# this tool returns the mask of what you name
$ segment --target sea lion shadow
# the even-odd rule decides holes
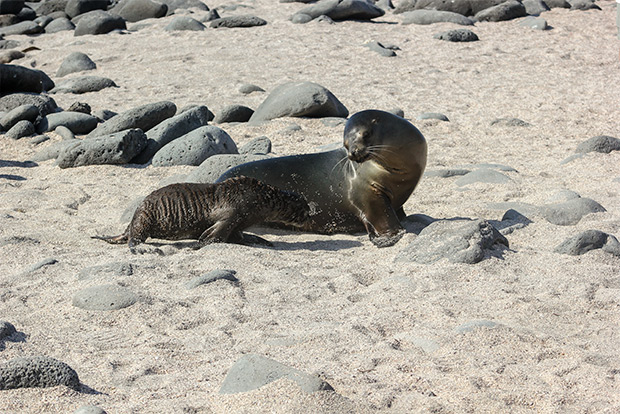
[[[96,390],[83,383],[80,383],[80,387],[78,391],[83,394],[94,395],[110,395]]]
[[[31,168],[36,167],[39,165],[35,162],[31,161],[27,161],[21,162],[22,161],[4,160],[0,159],[0,167],[12,167],[27,168]]]
[[[0,174],[0,179],[12,180],[17,181],[25,181],[26,179],[25,177],[17,175],[7,174]]]
[[[363,246],[362,242],[354,240],[347,240],[343,239],[335,240],[315,240],[311,241],[289,242],[276,241],[274,244],[275,249],[284,251],[291,250],[327,251],[337,251]]]

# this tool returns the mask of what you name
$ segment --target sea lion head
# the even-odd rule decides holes
[[[378,121],[378,117],[373,117],[372,114],[368,114],[369,111],[363,111],[352,116],[346,124],[344,134],[344,146],[347,150],[347,155],[350,160],[360,163],[362,163],[372,157],[375,143],[375,129]]]

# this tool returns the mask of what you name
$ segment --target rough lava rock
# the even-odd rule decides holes
[[[125,164],[129,162],[146,147],[147,138],[143,131],[139,129],[130,129],[132,130],[123,131],[107,136],[99,137],[90,139],[80,140],[64,149],[58,156],[57,163],[60,168],[68,168],[89,165],[114,164]]]
[[[0,364],[0,390],[34,387],[50,387],[63,385],[79,391],[80,383],[77,373],[70,367],[66,364],[53,358],[42,356],[16,358]]]
[[[349,113],[347,109],[329,90],[318,84],[311,82],[288,82],[275,88],[256,110],[250,119],[249,123],[257,123],[281,117],[347,117]]]
[[[620,151],[620,139],[613,137],[609,136],[601,135],[589,139],[578,145],[576,152],[579,153],[597,152],[602,153],[609,153],[613,151]]]
[[[166,16],[168,10],[168,6],[162,2],[151,0],[122,0],[112,9],[109,11],[120,16],[128,22],[135,22],[151,18],[158,18]]]
[[[570,255],[581,255],[591,250],[598,249],[602,249],[604,251],[620,257],[620,243],[615,236],[596,230],[587,230],[576,235],[566,240],[555,248],[554,251],[558,253]]]
[[[432,223],[423,229],[417,237],[396,256],[395,261],[415,262],[429,264],[445,258],[454,263],[462,263],[473,264],[482,261],[491,249],[495,249],[498,243],[508,248],[508,240],[486,220],[459,220],[440,220]]]

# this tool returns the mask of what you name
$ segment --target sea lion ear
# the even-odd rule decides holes
[[[379,120],[378,118],[374,118],[371,120],[371,124],[375,125],[376,124],[380,121]]]

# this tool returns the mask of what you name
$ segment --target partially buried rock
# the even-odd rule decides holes
[[[423,113],[419,114],[416,118],[418,120],[426,120],[433,119],[442,121],[446,122],[450,122],[447,116],[443,114],[439,113],[431,112],[426,112],[428,113]]]
[[[85,53],[79,52],[73,52],[64,59],[59,68],[56,74],[57,77],[62,77],[71,73],[92,70],[96,69],[96,65]]]
[[[16,23],[9,26],[0,27],[0,35],[29,35],[41,33],[43,31],[43,27],[32,21],[21,21],[23,22]]]
[[[12,94],[0,97],[0,111],[7,112],[12,110],[22,105],[32,105],[38,108],[40,116],[44,116],[57,110],[57,104],[50,96],[31,93],[12,93]]]
[[[53,358],[42,356],[16,358],[8,361],[0,365],[0,389],[4,390],[9,389],[36,387],[51,387],[60,385],[64,385],[76,390],[80,389],[80,382],[77,373],[70,367],[66,364]]]
[[[96,406],[82,406],[73,412],[72,414],[107,414],[107,412],[101,408]]]
[[[439,33],[434,36],[435,39],[443,40],[447,41],[456,42],[465,42],[478,41],[479,39],[475,33],[470,30],[466,29],[457,29],[455,30],[451,30]]]
[[[235,277],[236,271],[232,270],[215,270],[205,274],[192,279],[185,284],[186,289],[193,289],[199,286],[217,281],[218,280],[226,280],[236,282],[239,280]]]
[[[256,354],[246,354],[241,357],[230,369],[224,380],[220,389],[220,394],[230,394],[248,392],[259,388],[281,378],[286,378],[296,383],[304,392],[309,393],[320,391],[333,391],[331,385],[317,377],[287,366],[276,361]]]
[[[378,7],[372,2],[364,0],[342,0],[337,3],[335,8],[324,14],[334,20],[371,20],[383,16],[385,11]]]
[[[106,88],[113,87],[118,87],[114,81],[105,77],[93,76],[82,76],[73,78],[64,81],[51,90],[50,93],[68,93],[79,94],[99,91]]]
[[[520,1],[514,0],[510,0],[496,6],[485,9],[476,14],[475,17],[478,21],[486,21],[495,22],[509,20],[520,17],[527,16],[526,8]]]
[[[537,30],[545,30],[549,29],[547,22],[544,18],[538,17],[538,18],[531,16],[529,16],[519,23],[520,26],[525,27],[526,27]]]
[[[178,16],[173,19],[163,30],[170,31],[201,31],[207,28],[199,21],[188,16]]]
[[[405,25],[410,24],[427,25],[435,23],[445,22],[463,25],[474,25],[474,20],[457,13],[447,11],[427,10],[413,10],[415,11],[404,12],[401,16],[401,24]]]
[[[84,289],[76,293],[73,298],[73,306],[87,310],[95,310],[100,311],[117,310],[132,306],[137,300],[137,296],[129,289],[116,285],[107,285],[95,286]]]
[[[545,205],[539,208],[540,214],[548,221],[553,224],[565,226],[577,224],[581,219],[584,216],[588,214],[606,211],[604,207],[592,199],[579,197],[563,202]]]
[[[64,111],[51,114],[49,114],[41,120],[37,126],[37,132],[42,133],[55,130],[59,126],[65,126],[75,134],[82,135],[90,132],[95,129],[98,123],[98,119],[95,117],[84,113]]]
[[[11,336],[17,332],[13,324],[10,323],[6,321],[0,321],[0,340],[4,340],[6,338]]]
[[[16,92],[33,92],[38,93],[50,90],[54,88],[54,82],[43,71],[31,69],[18,65],[0,64],[0,85],[3,85],[0,93],[4,95]]]
[[[380,43],[376,41],[371,41],[365,44],[365,46],[369,48],[371,50],[381,55],[382,56],[388,57],[392,57],[396,56],[396,53],[392,50],[389,49],[385,47]]]
[[[230,28],[245,28],[249,27],[262,26],[268,24],[265,20],[256,16],[248,15],[240,15],[236,16],[230,16],[218,19],[211,21],[210,26],[212,28],[221,28],[225,27]]]
[[[140,129],[132,129],[107,136],[82,140],[71,145],[64,149],[59,155],[57,161],[60,168],[68,168],[89,165],[114,164],[124,164],[128,163],[145,148],[147,139],[145,134]]]
[[[499,184],[507,184],[513,181],[507,176],[499,172],[486,168],[482,168],[470,172],[455,181],[455,184],[460,187],[476,183]]]
[[[126,25],[125,21],[122,17],[111,14],[102,10],[97,10],[86,13],[79,18],[74,34],[75,36],[88,35],[88,34],[95,35],[106,34],[114,30],[126,30]]]
[[[238,154],[236,145],[227,133],[223,130],[214,126],[205,126],[194,130],[184,136],[177,138],[160,149],[155,155],[152,160],[153,166],[192,165],[197,166],[210,157],[217,154]]]
[[[620,256],[620,242],[612,235],[596,230],[588,230],[566,240],[553,250],[557,253],[572,255],[581,255],[591,250],[597,249],[601,249],[616,256]]]
[[[251,123],[256,123],[282,117],[347,117],[349,113],[346,107],[328,90],[322,86],[312,82],[289,82],[276,87],[255,111],[250,120]]]
[[[240,85],[239,90],[239,92],[246,95],[255,92],[265,92],[265,90],[258,86],[257,85],[245,83],[245,84]]]
[[[265,155],[271,152],[272,145],[271,141],[268,137],[264,136],[259,137],[255,138],[240,148],[239,149],[239,154],[246,154]]]
[[[517,118],[498,118],[491,122],[491,126],[517,127],[527,127],[531,126],[531,124],[527,122]]]
[[[86,137],[90,138],[105,135],[134,128],[138,128],[145,132],[148,131],[157,125],[175,115],[177,108],[175,104],[169,101],[160,101],[135,107],[113,117],[101,124]]]
[[[474,264],[482,260],[500,245],[508,248],[508,240],[486,220],[441,220],[432,223],[422,230],[416,238],[396,256],[395,261],[403,262],[413,262],[429,264],[445,258],[454,263],[461,263]]]
[[[602,153],[609,153],[613,151],[620,151],[620,139],[614,137],[602,135],[600,136],[596,136],[578,145],[576,152],[579,153],[597,152]]]
[[[251,108],[241,105],[229,105],[221,110],[216,116],[214,120],[215,123],[242,122],[248,122],[254,112]]]

